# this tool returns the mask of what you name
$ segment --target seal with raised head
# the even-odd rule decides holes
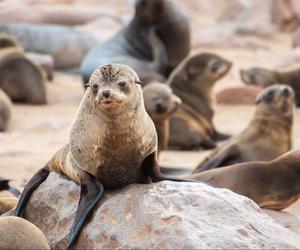
[[[80,232],[88,215],[103,195],[104,189],[120,188],[132,183],[146,183],[164,180],[185,181],[188,180],[165,177],[161,174],[157,161],[157,136],[154,125],[144,106],[142,89],[137,75],[129,66],[117,64],[110,64],[98,68],[92,75],[87,89],[79,107],[70,131],[69,143],[56,153],[52,159],[40,170],[35,174],[25,187],[16,209],[16,215],[21,216],[26,204],[32,193],[47,177],[51,170],[63,174],[81,186],[80,199],[74,222],[70,229],[68,247],[72,245]]]
[[[214,113],[213,106],[214,100],[212,91],[216,82],[227,74],[231,67],[232,63],[217,55],[208,53],[198,53],[184,59],[184,60],[171,74],[167,82],[171,87],[176,95],[180,97],[182,101],[182,104],[178,111],[170,120],[170,146],[177,147],[184,149],[191,149],[201,147],[208,149],[214,148],[216,141],[228,139],[230,137],[217,131],[213,123],[213,117]]]
[[[167,76],[170,71],[190,52],[190,36],[189,21],[181,11],[174,3],[164,0],[137,0],[135,6],[135,14],[132,20],[114,36],[105,42],[100,44],[91,50],[84,59],[81,65],[81,72],[84,82],[87,82],[89,78],[95,69],[100,66],[107,63],[125,63],[134,69],[138,74],[143,84],[153,81],[164,81],[164,75]]]
[[[50,247],[46,238],[42,232],[34,225],[28,221],[24,220],[24,219],[13,216],[6,216],[4,217],[0,217],[0,249],[41,249],[50,250]]]
[[[238,163],[254,161],[269,161],[274,159],[291,150],[292,146],[292,133],[294,110],[294,93],[291,87],[280,84],[276,84],[265,89],[258,95],[256,103],[257,105],[255,113],[248,126],[238,135],[232,138],[216,149],[194,169],[193,173],[196,173],[207,170],[232,165]]]
[[[167,149],[168,144],[169,140],[169,119],[178,109],[181,103],[180,98],[175,95],[172,90],[167,84],[156,82],[149,84],[143,88],[143,92],[145,107],[147,112],[150,116],[154,123],[157,132],[158,138],[158,154],[163,150]]]
[[[11,102],[9,98],[5,93],[5,92],[0,89],[0,131],[4,131],[7,129],[9,122],[11,118],[12,108]]]
[[[267,87],[277,83],[282,83],[288,85],[292,87],[295,93],[296,101],[296,105],[300,107],[300,68],[296,69],[285,71],[270,70],[270,69],[254,67],[247,70],[241,70],[240,73],[241,78],[243,82],[247,84],[256,85],[264,87]]]
[[[17,102],[22,102],[32,104],[46,104],[46,86],[44,76],[43,77],[42,69],[26,57],[21,49],[17,47],[8,47],[0,50],[0,88],[9,96],[12,101]]]
[[[188,178],[208,183],[216,187],[223,188],[228,188],[234,192],[248,197],[257,203],[260,207],[270,209],[281,210],[289,206],[300,198],[300,150],[294,150],[296,151],[289,152],[271,161],[261,162],[263,161],[242,163],[222,168],[215,169],[188,176]]]

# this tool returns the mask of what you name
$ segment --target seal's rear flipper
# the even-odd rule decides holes
[[[38,171],[31,179],[27,184],[25,187],[23,192],[19,200],[18,204],[16,208],[16,216],[20,217],[24,208],[26,205],[31,195],[34,191],[34,190],[38,188],[40,184],[44,182],[47,178],[50,172],[48,167],[46,164],[46,166]]]
[[[68,244],[67,249],[69,249],[75,241],[80,232],[83,227],[86,220],[88,216],[99,201],[102,197],[104,192],[104,187],[102,183],[95,177],[88,173],[83,171],[80,177],[81,189],[79,204],[76,212],[75,219],[71,227],[69,234]]]
[[[9,183],[10,180],[6,179],[2,180],[0,180],[0,191],[3,190],[7,190],[12,193],[12,194],[18,198],[20,196],[20,192],[19,190],[15,188],[10,186]]]

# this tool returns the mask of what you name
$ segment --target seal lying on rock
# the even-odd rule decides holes
[[[232,64],[228,61],[214,54],[204,53],[199,53],[192,56],[187,57],[171,74],[167,82],[171,87],[176,95],[180,97],[182,101],[182,104],[178,111],[170,120],[170,146],[177,147],[184,149],[191,149],[196,147],[202,147],[206,149],[210,149],[215,147],[215,141],[228,139],[230,136],[222,134],[216,130],[213,124],[213,117],[214,113],[213,108],[213,95],[212,90],[215,82],[227,74],[230,69]]]
[[[6,217],[0,217],[0,249],[50,249],[48,242],[44,235],[36,226],[29,222],[21,218],[16,217],[12,216],[8,216]]]
[[[154,123],[157,132],[158,138],[158,154],[163,150],[167,149],[168,144],[169,140],[169,119],[178,109],[181,103],[180,98],[173,94],[172,89],[168,85],[158,82],[154,82],[156,83],[151,83],[143,88],[143,93],[146,111],[150,116]]]
[[[259,95],[256,102],[257,107],[254,115],[248,126],[238,135],[216,149],[194,169],[193,173],[196,173],[207,170],[232,165],[238,163],[253,161],[269,161],[274,159],[291,150],[292,146],[292,129],[295,103],[294,102],[294,93],[291,87],[285,85],[277,84],[264,89]]]
[[[11,118],[12,108],[11,102],[8,96],[0,89],[0,131],[4,131],[7,129],[8,125],[9,122]]]
[[[248,162],[222,168],[215,169],[188,176],[189,178],[208,183],[216,187],[223,188],[227,188],[237,193],[248,197],[256,202],[260,207],[270,209],[281,210],[289,206],[300,198],[300,186],[299,182],[300,178],[300,150],[296,150],[285,154],[274,160],[266,162]]]
[[[286,84],[292,87],[295,92],[296,100],[296,105],[300,107],[300,83],[299,85],[300,77],[300,69],[296,69],[288,71],[282,71],[271,70],[263,68],[251,68],[247,70],[241,70],[240,73],[241,78],[243,82],[247,84],[258,85],[265,87],[278,83],[281,83]]]
[[[84,82],[88,82],[89,78],[95,69],[100,66],[107,63],[125,63],[134,69],[138,74],[143,84],[156,80],[163,81],[164,79],[163,75],[167,76],[172,69],[190,52],[190,34],[189,21],[177,6],[170,1],[162,0],[138,0],[135,5],[135,14],[132,20],[114,36],[107,41],[100,44],[89,52],[82,62],[81,68],[81,72]],[[154,30],[155,35],[151,34],[152,30]]]
[[[50,25],[28,24],[6,23],[0,23],[0,32],[8,33],[16,39],[26,51],[49,55],[53,56],[56,70],[57,69],[78,68],[82,60],[88,51],[97,44],[97,40],[85,33],[76,30],[72,28],[59,25]]]
[[[41,69],[25,56],[21,49],[16,47],[8,47],[0,50],[0,88],[10,97],[12,101],[17,102],[23,102],[31,104],[46,104],[46,91],[45,80],[42,73]]]
[[[110,64],[99,68],[94,72],[90,79],[89,85],[82,100],[71,128],[69,143],[56,153],[52,159],[40,170],[35,174],[25,187],[16,209],[17,216],[21,215],[32,193],[48,176],[51,170],[63,174],[81,186],[81,195],[74,222],[70,230],[68,248],[72,245],[80,232],[88,215],[103,195],[104,189],[120,188],[132,183],[149,183],[151,180],[155,182],[165,180],[184,181],[186,180],[166,177],[161,175],[157,160],[157,136],[154,124],[145,109],[140,81],[136,73],[129,66],[117,64]]]

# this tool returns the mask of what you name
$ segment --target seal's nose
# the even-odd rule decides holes
[[[108,98],[110,95],[110,91],[108,90],[103,90],[102,93],[103,97]]]

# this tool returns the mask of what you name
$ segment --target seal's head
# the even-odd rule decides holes
[[[295,104],[295,95],[293,90],[290,86],[283,84],[277,84],[270,86],[265,89],[257,96],[256,103],[258,105],[258,109],[268,114],[272,114],[287,117],[292,117]]]
[[[171,116],[179,107],[181,103],[181,99],[175,95],[170,87],[166,84],[156,82],[147,85],[143,88],[143,92],[145,105],[146,110],[154,122],[161,122],[165,120]]]
[[[247,70],[240,70],[240,75],[241,79],[245,84],[254,85],[258,85],[264,87],[266,87],[272,85],[273,83],[277,81],[275,72],[274,71],[262,68],[258,68],[254,67],[256,68],[251,68]]]
[[[130,110],[134,111],[139,105],[143,105],[142,91],[141,88],[140,81],[137,75],[129,66],[120,64],[110,64],[97,68],[92,75],[88,84],[89,90],[94,101],[101,111],[108,116],[116,116],[129,111]]]
[[[135,4],[135,16],[139,18],[144,21],[144,22],[149,24],[153,24],[157,22],[159,17],[164,14],[164,10],[166,7],[167,1],[163,0],[137,0]]]

